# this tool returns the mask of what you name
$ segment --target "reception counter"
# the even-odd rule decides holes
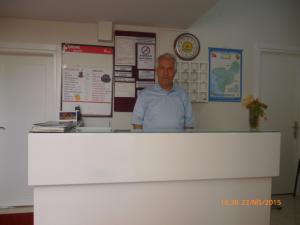
[[[270,204],[278,204],[271,201],[271,178],[279,175],[280,147],[280,132],[176,132],[151,133],[138,132],[76,133],[29,133],[29,175],[28,179],[29,185],[34,186],[34,225],[197,225],[201,224],[210,225],[228,224],[233,225],[269,225],[270,217]]]

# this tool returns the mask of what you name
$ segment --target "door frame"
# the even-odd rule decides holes
[[[51,111],[51,115],[58,120],[59,118],[60,105],[61,83],[61,45],[57,44],[40,44],[26,43],[4,42],[0,42],[0,54],[14,54],[18,55],[41,56],[45,56],[49,57],[53,60],[52,67],[53,73],[51,74],[53,81],[50,85],[51,85],[51,91],[56,95],[53,98],[55,102],[53,106],[53,111]],[[46,115],[48,118],[49,114]]]
[[[263,53],[279,53],[293,55],[298,55],[300,58],[300,47],[298,46],[292,46],[282,45],[270,44],[262,43],[260,44],[256,44],[254,49],[255,49],[254,55],[255,59],[254,66],[254,76],[253,89],[253,94],[258,97],[261,98],[262,90],[262,80],[261,72],[262,64],[261,57]],[[300,145],[300,138],[299,136],[296,142],[296,155],[299,159],[300,153],[299,149]],[[300,119],[300,93],[298,93],[298,101],[299,99],[298,111],[299,121]],[[300,65],[299,67],[299,77],[300,75]],[[299,191],[300,187],[298,187]],[[289,193],[287,194],[291,194],[293,193]]]
[[[53,59],[53,79],[54,81],[52,85],[53,90],[55,94],[54,98],[55,100],[55,112],[55,116],[58,121],[59,117],[60,106],[61,84],[61,54],[62,50],[61,49],[61,45],[53,44],[43,44],[23,43],[0,42],[0,53],[19,54],[23,54],[42,55],[51,56]]]
[[[292,54],[299,55],[300,57],[300,46],[296,46],[280,45],[265,43],[258,43],[260,44],[255,44],[254,49],[254,60],[255,58],[254,65],[254,75],[253,80],[254,78],[253,87],[253,94],[258,97],[260,98],[261,96],[261,73],[260,75],[261,69],[261,55],[266,52],[269,53],[275,53]]]

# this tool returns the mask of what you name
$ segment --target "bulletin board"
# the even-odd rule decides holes
[[[74,111],[76,106],[80,105],[82,116],[89,117],[112,117],[112,94],[113,72],[114,48],[109,46],[84,45],[76,44],[70,44],[64,43],[62,46],[62,74],[61,97],[61,111]]]
[[[155,81],[155,69],[156,47],[156,33],[124,31],[115,31],[115,55],[114,78],[114,111],[119,112],[132,112],[137,98],[141,90],[148,86],[153,85]]]

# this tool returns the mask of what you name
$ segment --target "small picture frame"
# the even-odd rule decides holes
[[[77,122],[77,112],[75,111],[60,111],[59,114],[59,121],[64,122]]]

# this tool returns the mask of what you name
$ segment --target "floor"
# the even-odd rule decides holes
[[[9,214],[0,214],[0,225],[33,225],[33,213],[17,213],[15,214],[11,213]]]
[[[0,208],[0,225],[33,225],[33,207],[31,206],[28,206],[24,207],[18,207],[4,208]]]
[[[296,198],[294,198],[290,195],[286,195],[288,196],[275,196],[271,199],[277,199],[281,200],[282,204],[282,209],[280,210],[276,209],[272,209],[271,212],[271,225],[300,225],[300,196],[296,196]]]
[[[275,199],[281,200],[282,204],[282,209],[280,210],[276,209],[272,209],[271,212],[271,224],[269,225],[300,225],[300,195],[295,198],[289,195],[290,196],[277,196],[272,198]],[[23,218],[17,218],[20,219],[24,222],[26,218],[27,223],[23,223],[26,224],[31,225],[33,221],[32,220],[32,214],[28,214],[33,211],[33,207],[26,207],[24,208],[18,208],[3,210],[3,209],[0,211],[0,225],[8,225],[19,224],[17,223],[11,223],[17,219],[12,217],[7,216],[12,213],[18,213],[21,217],[21,214],[23,214]],[[7,214],[7,215],[3,216],[1,216],[1,214]],[[11,221],[8,224],[7,221]]]

